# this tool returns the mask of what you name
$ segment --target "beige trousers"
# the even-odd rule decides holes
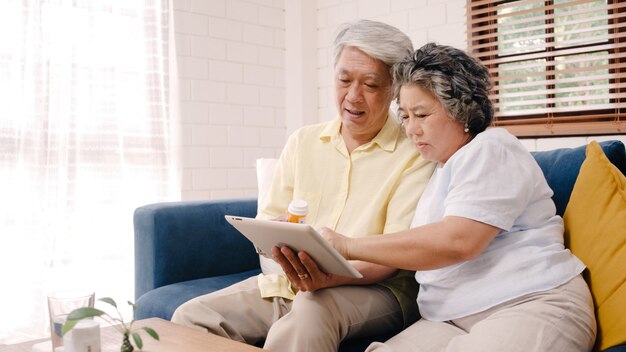
[[[257,344],[265,340],[265,347],[273,352],[288,351],[336,351],[341,341],[347,338],[399,331],[403,324],[401,309],[394,295],[386,288],[378,285],[358,286],[344,286],[319,290],[315,292],[299,292],[293,301],[277,297],[265,299],[260,296],[256,276],[248,279],[219,291],[192,299],[178,308],[172,317],[173,322],[250,344]]]
[[[524,296],[497,306],[480,313],[446,322],[435,322],[422,319],[384,343],[372,343],[367,350],[381,352],[396,351],[451,352],[455,351],[498,352],[566,351],[571,352],[591,350],[596,336],[596,324],[592,300],[589,289],[582,277],[578,276],[567,283],[553,289]]]

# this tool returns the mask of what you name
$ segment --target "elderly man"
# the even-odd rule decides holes
[[[389,109],[392,98],[391,66],[413,52],[410,39],[396,28],[379,22],[361,20],[342,27],[334,42],[334,77],[339,117],[328,122],[301,128],[289,138],[276,167],[274,178],[267,197],[260,207],[258,218],[274,219],[285,213],[291,199],[305,199],[310,207],[305,221],[316,228],[325,226],[337,231],[362,236],[408,229],[415,206],[435,165],[425,161],[406,138],[398,121]],[[347,338],[397,331],[417,319],[416,297],[417,287],[410,272],[365,262],[352,262],[364,276],[359,280],[313,270],[315,263],[304,252],[296,253],[275,248],[274,253],[285,272],[254,277],[213,293],[193,299],[177,309],[172,321],[250,344],[257,344],[265,339],[265,347],[272,351],[336,351],[341,341]]]

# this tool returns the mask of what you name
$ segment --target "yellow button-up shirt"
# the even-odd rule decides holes
[[[304,221],[316,228],[327,227],[347,236],[357,237],[401,231],[409,228],[416,204],[436,164],[424,160],[409,140],[394,115],[389,113],[386,123],[374,139],[349,153],[340,132],[341,122],[340,117],[324,123],[302,127],[290,136],[277,163],[273,180],[268,193],[259,207],[258,219],[273,219],[286,212],[289,202],[294,199],[302,199],[308,202],[309,211]],[[414,318],[417,313],[416,299],[417,285],[411,273],[401,272],[394,277],[381,283],[393,291],[405,311],[405,322]],[[264,296],[279,296],[288,298],[293,295],[284,279],[260,275],[259,287]]]

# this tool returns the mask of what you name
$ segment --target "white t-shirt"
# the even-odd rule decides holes
[[[570,280],[584,270],[584,264],[563,246],[563,220],[557,214],[551,197],[553,193],[549,187],[541,170],[532,156],[515,137],[503,129],[494,128],[481,133],[454,154],[443,166],[436,169],[420,200],[411,226],[415,227],[438,221],[447,216],[457,216],[476,220],[502,229],[480,256],[472,260],[433,270],[415,272],[415,278],[421,284],[417,300],[423,318],[435,321],[444,321],[463,317],[480,312],[499,304],[524,295],[554,288]]]

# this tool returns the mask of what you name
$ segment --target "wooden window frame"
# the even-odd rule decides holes
[[[496,109],[494,126],[506,128],[519,137],[562,136],[583,136],[606,134],[626,134],[626,3],[620,0],[606,0],[608,30],[603,42],[557,48],[554,42],[557,36],[550,25],[554,18],[554,8],[569,8],[573,5],[592,3],[596,0],[572,0],[564,4],[555,4],[554,0],[467,0],[468,51],[483,62],[489,68],[494,84],[492,96]],[[607,52],[608,63],[607,76],[609,84],[608,94],[600,96],[608,102],[609,107],[585,109],[578,107],[556,109],[554,102],[556,88],[554,84],[557,74],[555,58],[576,54],[594,53]],[[502,63],[515,62],[515,56],[519,56],[521,62],[531,57],[545,59],[544,89],[537,92],[545,94],[545,106],[540,113],[502,113],[499,107],[507,103],[500,104],[500,93],[502,86],[499,80],[499,68]],[[498,10],[507,5],[517,6],[530,4],[539,5],[545,14],[543,31],[545,42],[543,49],[504,55],[500,55],[498,44]]]

